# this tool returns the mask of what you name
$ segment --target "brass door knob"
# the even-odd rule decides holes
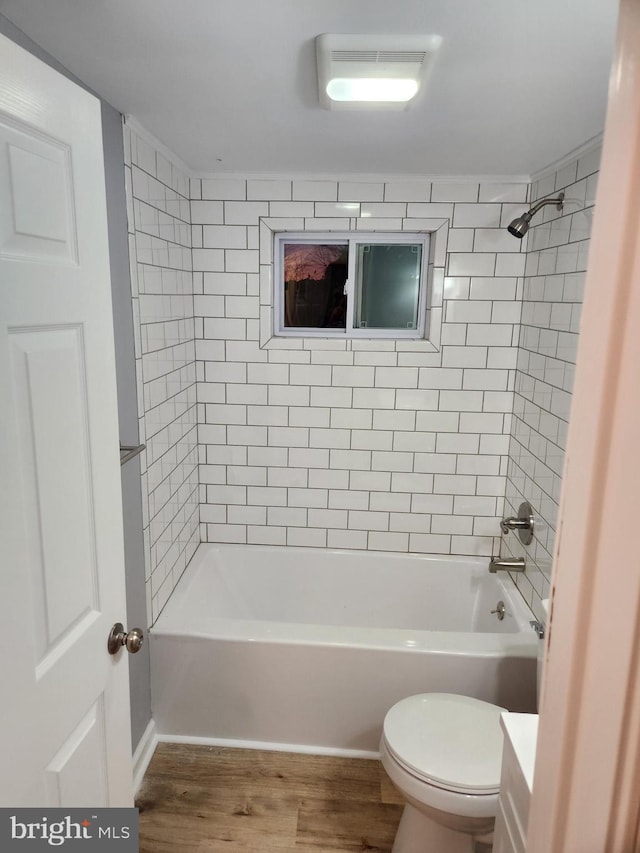
[[[128,632],[125,632],[122,623],[117,622],[112,628],[108,638],[108,654],[115,655],[123,645],[129,653],[134,654],[139,651],[143,643],[144,637],[143,632],[140,628],[135,628]]]

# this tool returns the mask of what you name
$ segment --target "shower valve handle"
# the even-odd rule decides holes
[[[500,522],[500,526],[503,533],[507,534],[510,530],[523,529],[530,529],[530,524],[529,519],[522,519],[515,517],[511,517],[504,519]]]
[[[533,539],[534,529],[534,519],[533,510],[530,504],[526,500],[520,504],[517,517],[511,517],[505,518],[500,521],[500,528],[503,534],[507,534],[511,530],[517,531],[521,542],[525,545],[529,545]]]

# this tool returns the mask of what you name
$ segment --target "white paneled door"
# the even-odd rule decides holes
[[[124,569],[114,356],[100,108],[98,100],[0,35],[0,624],[2,651],[0,670],[0,806],[124,806],[132,803],[127,654],[108,655],[106,642],[112,624],[125,618]]]

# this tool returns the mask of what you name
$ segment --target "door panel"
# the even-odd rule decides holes
[[[43,327],[26,331],[10,330],[12,376],[16,405],[13,412],[23,481],[23,500],[31,522],[25,557],[31,582],[37,668],[47,667],[56,656],[73,641],[68,635],[99,608],[95,550],[95,531],[89,462],[86,392],[83,367],[84,356],[81,329],[49,329]]]
[[[105,644],[112,624],[125,618],[124,565],[115,371],[100,110],[99,101],[8,40],[0,36],[0,469],[4,478],[0,498],[0,615],[6,647],[2,660],[3,700],[0,704],[0,754],[11,773],[0,774],[0,805],[131,805],[132,795],[127,654],[110,657]]]
[[[108,806],[104,723],[104,704],[101,696],[74,729],[47,767],[45,771],[47,791],[47,806],[58,807],[71,802],[80,806],[96,807]]]
[[[38,134],[5,116],[0,121],[0,142],[4,155],[0,164],[0,252],[3,256],[36,260],[77,263],[77,249],[70,150],[68,145]]]

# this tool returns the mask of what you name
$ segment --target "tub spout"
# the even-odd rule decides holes
[[[525,559],[520,557],[521,558],[500,559],[502,558],[491,558],[489,566],[489,572],[492,573],[499,571],[524,572],[525,570]]]

